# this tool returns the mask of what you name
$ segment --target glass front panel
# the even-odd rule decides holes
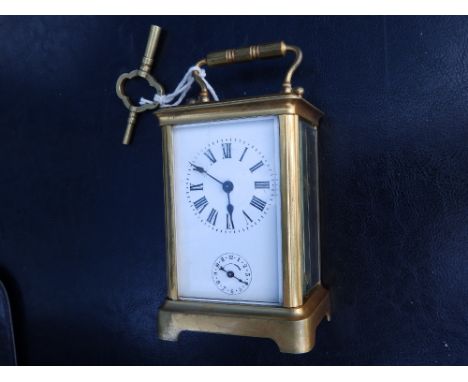
[[[173,126],[174,185],[177,273],[179,298],[183,299],[278,305],[282,304],[282,279],[280,169],[279,136],[279,122],[277,116],[269,116]]]

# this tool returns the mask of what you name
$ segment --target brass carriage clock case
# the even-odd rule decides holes
[[[311,350],[315,342],[315,331],[317,326],[324,317],[330,318],[330,305],[328,291],[318,284],[304,297],[303,273],[304,230],[308,218],[318,219],[318,216],[308,217],[303,215],[304,183],[308,174],[304,171],[301,150],[303,146],[300,128],[300,118],[317,127],[321,112],[297,94],[281,94],[270,96],[247,98],[223,102],[214,102],[164,109],[156,112],[163,132],[163,144],[167,256],[168,298],[159,311],[159,335],[161,339],[175,341],[181,331],[188,330],[269,338],[274,340],[282,352],[293,353],[303,353]],[[280,123],[281,196],[283,271],[283,307],[228,304],[179,300],[177,285],[176,252],[174,213],[172,153],[171,128],[176,124],[240,118],[267,115],[277,115]]]
[[[205,84],[194,71],[194,76],[201,89],[198,102],[187,105],[160,109],[154,113],[158,119],[162,130],[165,203],[167,282],[168,295],[158,314],[159,339],[176,341],[181,331],[194,331],[269,338],[276,342],[281,352],[292,353],[302,353],[310,351],[314,347],[316,328],[324,317],[330,320],[330,307],[329,292],[320,283],[320,254],[317,141],[316,136],[322,112],[302,98],[303,89],[291,88],[291,77],[303,57],[300,48],[278,43],[213,53],[198,62],[198,66],[215,66],[260,58],[281,57],[291,50],[297,56],[285,78],[282,91],[278,94],[216,102],[210,101]],[[173,129],[176,125],[237,119],[262,116],[274,116],[278,118],[279,133],[282,273],[282,304],[278,306],[201,301],[181,299],[178,290],[177,251],[177,229],[175,221]],[[314,253],[318,276],[312,285],[307,285],[305,264],[310,252]],[[311,187],[317,188],[312,198]]]

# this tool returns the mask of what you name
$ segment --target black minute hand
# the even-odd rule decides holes
[[[222,182],[207,172],[203,167],[199,166],[196,165],[190,162],[189,161],[190,165],[192,165],[194,169],[194,170],[200,173],[203,173],[207,175],[217,182],[221,184],[223,184],[223,182]]]

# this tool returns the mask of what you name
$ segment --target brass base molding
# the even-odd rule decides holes
[[[297,354],[311,351],[315,344],[315,336],[316,328],[325,316],[329,322],[331,317],[329,293],[322,285],[317,285],[302,306],[294,308],[213,303],[207,302],[166,300],[160,309],[158,327],[160,340],[177,341],[179,334],[183,331],[193,331],[267,338],[271,339],[278,345],[280,352]]]

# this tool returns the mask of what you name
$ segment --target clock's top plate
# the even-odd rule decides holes
[[[293,94],[279,94],[259,97],[250,97],[218,102],[201,103],[174,107],[162,109],[154,113],[159,120],[161,126],[192,123],[217,120],[270,115],[296,114],[303,118],[314,126],[318,126],[320,119],[324,113],[301,97]]]

